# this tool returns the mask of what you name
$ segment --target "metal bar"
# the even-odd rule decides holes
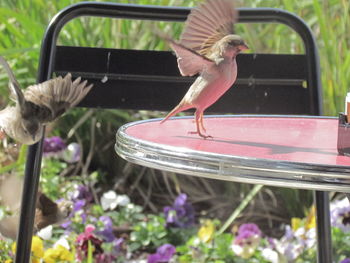
[[[19,225],[17,240],[16,252],[15,261],[17,263],[29,262],[34,221],[36,204],[36,195],[38,190],[39,178],[41,162],[42,153],[43,139],[37,143],[33,145],[29,146],[27,156],[22,197],[20,218]]]
[[[150,81],[155,82],[188,83],[192,83],[197,77],[181,77],[171,76],[149,75],[132,74],[102,73],[96,73],[74,72],[70,72],[74,75],[79,76],[86,79],[90,78],[95,79],[101,79],[106,76],[110,79],[117,80],[129,80],[145,82]],[[239,78],[235,83],[239,85],[245,84],[250,86],[259,85],[277,86],[284,85],[298,86],[302,86],[305,80],[301,79],[288,79],[256,78]],[[56,71],[57,74],[63,76],[69,72]]]
[[[294,29],[300,36],[304,42],[307,66],[309,91],[311,108],[314,109],[313,115],[323,115],[322,102],[323,104],[322,95],[322,90],[320,77],[319,56],[316,41],[311,30],[304,21],[292,13],[280,9],[266,8],[248,9],[249,8],[240,9],[239,15],[239,22],[249,22],[247,23],[256,22],[276,22],[285,24]],[[317,95],[314,94],[313,90],[317,90]]]
[[[330,213],[329,196],[328,192],[319,191],[315,191],[314,196],[316,207],[317,232],[317,263],[328,263],[332,262],[332,245],[331,234]]]

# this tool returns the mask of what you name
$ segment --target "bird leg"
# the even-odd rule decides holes
[[[201,112],[200,114],[199,121],[200,127],[205,133],[206,131],[206,130],[203,123],[203,112]]]
[[[205,133],[206,131],[203,125],[203,111],[199,112],[196,109],[195,115],[196,127],[198,129],[194,132],[188,132],[191,134],[197,134],[201,137],[205,139],[209,138],[213,138],[212,136],[203,134],[201,131],[201,127]]]

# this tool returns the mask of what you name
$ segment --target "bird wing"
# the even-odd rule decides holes
[[[178,67],[182,76],[192,76],[200,72],[206,67],[210,66],[211,65],[215,62],[204,56],[188,48],[181,44],[174,42],[176,41],[169,40],[170,44],[170,45],[174,51],[177,57]]]
[[[234,0],[207,0],[197,7],[192,9],[186,21],[184,29],[180,38],[180,43],[185,46],[207,57],[210,57],[210,49],[214,44],[225,36],[234,33],[233,26],[237,19],[238,15],[234,5]]]
[[[36,208],[40,210],[41,210],[42,215],[45,216],[51,215],[57,213],[58,207],[58,205],[44,194],[40,192],[38,192],[38,199],[36,204]]]
[[[79,103],[87,94],[91,89],[93,85],[87,85],[87,81],[82,82],[80,77],[72,81],[70,72],[64,78],[60,77],[55,78],[36,85],[29,86],[25,91],[24,94],[26,101],[32,103],[31,110],[35,111],[38,118],[42,123],[50,122],[61,116],[65,112]]]
[[[10,98],[15,101],[18,102],[21,107],[24,103],[24,96],[19,86],[19,84],[15,77],[13,72],[8,63],[1,55],[0,57],[0,62],[3,66],[7,73],[9,77],[10,83],[9,81],[10,93]]]

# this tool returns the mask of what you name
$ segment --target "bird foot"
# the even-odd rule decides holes
[[[209,135],[205,135],[200,132],[195,131],[191,131],[187,133],[190,134],[197,134],[201,137],[205,139],[209,139],[207,138],[213,139],[213,136]]]

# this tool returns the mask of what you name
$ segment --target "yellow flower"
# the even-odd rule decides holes
[[[61,245],[58,245],[54,248],[50,248],[45,251],[43,258],[45,263],[54,263],[57,261],[72,261],[73,259],[73,254],[67,249]]]
[[[312,206],[308,215],[306,219],[305,228],[307,230],[309,230],[316,227],[316,211],[315,206]]]
[[[56,253],[55,249],[51,248],[50,248],[46,250],[44,254],[43,259],[45,263],[54,263],[57,261],[55,260],[57,256]]]
[[[43,241],[37,236],[33,236],[32,241],[31,251],[32,253],[32,263],[39,263],[41,258],[43,257],[44,253]],[[15,254],[16,252],[16,243],[14,242],[11,247],[12,252]]]
[[[13,254],[17,253],[16,252],[16,242],[14,242],[13,244],[12,242],[11,249]]]
[[[13,262],[12,259],[7,259],[7,261],[6,259],[4,263],[12,263]]]
[[[201,241],[205,243],[206,243],[210,242],[213,238],[215,233],[215,226],[212,220],[205,220],[203,224],[199,230],[198,232],[198,236]]]
[[[33,257],[38,258],[40,258],[39,259],[43,257],[44,253],[43,241],[37,236],[33,236],[32,241],[32,245],[31,249]]]
[[[69,261],[73,260],[73,254],[67,249],[61,245],[58,245],[56,248],[60,255],[60,259],[63,260]]]
[[[301,227],[302,225],[302,220],[299,218],[293,217],[291,220],[291,226],[293,231],[295,231]]]

